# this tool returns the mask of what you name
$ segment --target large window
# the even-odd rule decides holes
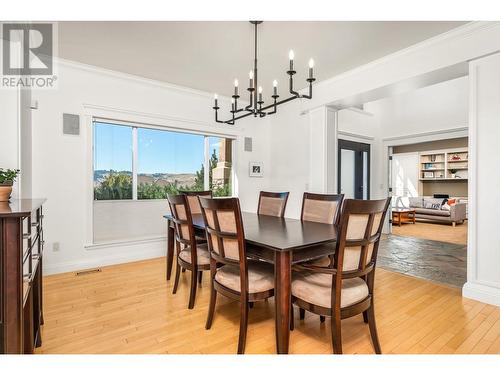
[[[155,129],[133,125],[108,123],[103,121],[94,121],[94,182],[93,233],[93,243],[98,243],[148,238],[165,235],[165,223],[162,217],[169,208],[163,200],[167,198],[167,194],[175,194],[182,190],[212,190],[214,196],[232,196],[232,139]]]
[[[211,189],[215,196],[230,196],[232,192],[232,139],[162,130],[157,129],[94,121],[94,200],[125,200],[166,199],[167,195],[184,190],[198,191]],[[208,168],[208,177],[204,174]]]

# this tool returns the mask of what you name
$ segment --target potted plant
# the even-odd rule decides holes
[[[19,174],[21,170],[15,169],[6,169],[0,168],[0,202],[5,202],[9,200],[12,190],[12,186],[16,178]]]
[[[452,178],[457,178],[456,173],[457,173],[457,169],[450,169],[451,177]]]

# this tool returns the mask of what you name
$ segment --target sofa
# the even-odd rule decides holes
[[[462,224],[467,217],[467,204],[460,202],[460,200],[450,200],[451,204],[448,204],[448,199],[427,197],[421,196],[419,197],[400,198],[396,200],[395,206],[401,208],[409,208],[415,210],[415,217],[417,221],[432,221],[452,224],[454,227],[457,223]]]

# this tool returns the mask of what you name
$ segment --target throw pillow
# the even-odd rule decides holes
[[[443,200],[442,199],[434,198],[425,198],[424,201],[424,208],[429,209],[433,209],[440,210],[442,206],[443,202]]]
[[[409,197],[409,205],[410,207],[419,208],[423,208],[423,198],[419,197]]]
[[[449,206],[446,202],[441,208],[441,210],[450,211],[451,209],[450,204]]]
[[[452,205],[456,203],[456,199],[448,199],[448,205]]]

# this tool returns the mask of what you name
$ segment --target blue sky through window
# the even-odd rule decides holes
[[[194,173],[200,169],[204,159],[204,136],[200,135],[142,128],[138,128],[138,173],[171,173],[175,174],[184,173]],[[94,170],[101,170],[132,171],[132,127],[96,122],[94,129]],[[216,154],[219,157],[220,138],[216,137],[209,137],[209,150],[210,156],[215,148]]]

